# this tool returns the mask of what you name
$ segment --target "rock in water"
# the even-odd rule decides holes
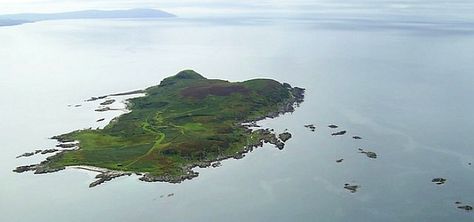
[[[362,137],[358,136],[354,136],[351,138],[356,139],[362,139]]]
[[[57,149],[46,149],[42,151],[41,150],[41,154],[44,154],[42,155],[55,152],[60,151]]]
[[[347,183],[344,185],[344,188],[348,190],[352,193],[358,192],[356,191],[361,187],[358,185],[351,185]]]
[[[28,165],[16,167],[13,171],[13,172],[22,173],[27,171],[31,171],[36,170],[37,166],[37,164],[31,164],[33,165]]]
[[[309,125],[304,125],[304,127],[308,128],[312,131],[314,132],[316,128],[314,124],[307,124]]]
[[[332,129],[337,128],[339,128],[337,127],[339,126],[332,124],[327,126],[330,128],[334,128]]]
[[[129,176],[132,174],[128,172],[119,172],[107,171],[109,172],[104,172],[99,174],[94,178],[99,179],[91,183],[89,186],[91,188],[101,184],[107,181],[109,181],[115,178],[123,176]]]
[[[103,112],[112,110],[114,110],[109,107],[102,107],[104,108],[99,108],[94,111],[99,112]]]
[[[468,205],[462,205],[464,206],[459,206],[456,208],[462,209],[468,211],[472,211],[473,209],[473,207]]]
[[[25,153],[24,153],[16,157],[17,158],[23,157],[27,157],[31,156],[35,154],[35,152],[27,152]]]
[[[340,131],[338,132],[333,133],[330,135],[334,136],[337,136],[346,134],[347,131]]]
[[[279,139],[284,142],[285,142],[291,138],[292,136],[292,134],[288,132],[284,132],[286,133],[279,134]]]
[[[377,158],[377,154],[374,152],[370,151],[366,151],[360,148],[359,149],[358,148],[359,152],[365,154],[368,158],[375,159]]]
[[[101,103],[99,104],[104,106],[113,104],[116,100],[114,99],[110,99],[105,101]]]
[[[431,180],[433,181],[432,182],[438,185],[442,185],[446,183],[445,182],[448,180],[444,178],[435,178]]]

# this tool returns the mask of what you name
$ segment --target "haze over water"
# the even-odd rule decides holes
[[[2,101],[0,132],[3,136],[0,145],[0,221],[18,222],[35,221],[352,221],[473,221],[474,214],[456,208],[456,200],[474,206],[474,166],[467,165],[474,162],[474,105],[471,98],[474,93],[474,21],[470,12],[474,9],[469,1],[426,4],[399,3],[399,7],[408,4],[405,10],[387,9],[379,13],[367,3],[360,5],[313,7],[305,9],[303,0],[300,5],[273,8],[265,13],[233,14],[225,18],[221,15],[204,17],[198,13],[167,20],[80,20],[43,22],[0,28],[0,93]],[[144,183],[133,177],[122,177],[89,190],[88,184],[93,181],[94,173],[72,169],[46,175],[18,174],[11,172],[17,166],[43,161],[44,156],[15,159],[17,155],[37,149],[51,148],[56,144],[48,137],[78,129],[101,126],[96,120],[105,116],[109,120],[118,113],[94,113],[97,103],[83,103],[89,97],[144,88],[158,84],[162,79],[184,69],[193,69],[207,77],[239,81],[255,78],[271,78],[307,89],[306,100],[295,112],[273,120],[265,120],[260,124],[280,132],[287,129],[294,135],[282,152],[268,145],[258,149],[239,160],[226,160],[220,168],[199,169],[200,176],[180,184]],[[348,131],[348,136],[332,137],[328,124],[335,124]],[[357,152],[358,147],[377,152],[378,158],[373,160]],[[352,194],[343,188],[346,182],[362,185],[358,192]],[[438,186],[430,182],[435,176],[449,179],[445,185]],[[302,126],[311,122],[317,126],[315,133]],[[362,136],[362,140],[351,140],[352,135]],[[175,196],[159,198],[172,192]],[[344,157],[342,164],[334,161]],[[82,103],[82,107],[67,107]],[[167,5],[178,10],[179,6]]]

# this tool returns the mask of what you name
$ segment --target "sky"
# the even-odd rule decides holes
[[[70,11],[90,9],[116,9],[139,8],[152,8],[161,9],[180,16],[191,16],[238,15],[247,14],[252,15],[269,14],[278,16],[293,15],[315,15],[357,17],[361,16],[384,17],[396,16],[401,17],[425,17],[450,20],[469,21],[474,20],[474,0],[259,0],[165,0],[0,0],[0,14],[5,14],[31,12],[51,12]]]

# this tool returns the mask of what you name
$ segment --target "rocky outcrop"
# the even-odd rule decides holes
[[[111,171],[107,171],[99,174],[94,178],[99,179],[91,183],[89,186],[91,188],[106,182],[119,177],[124,176],[129,176],[133,174],[129,172],[121,172]]]
[[[343,135],[347,133],[347,131],[343,130],[345,131],[341,131],[330,134],[333,136],[338,136]]]
[[[101,96],[97,97],[91,97],[90,99],[84,100],[87,102],[94,101],[107,98],[107,96]]]
[[[105,101],[101,103],[99,104],[104,106],[113,104],[116,100],[114,99],[110,99]]]
[[[358,192],[356,191],[361,187],[358,185],[353,185],[346,183],[344,186],[344,188],[348,190],[352,193]]]
[[[35,152],[26,152],[16,157],[17,158],[23,157],[27,157],[31,156],[35,154]]]
[[[364,154],[369,158],[375,159],[377,158],[377,154],[374,152],[370,151],[366,151],[361,148],[357,149],[359,150],[359,153],[363,153]]]
[[[473,207],[469,205],[465,205],[464,203],[464,205],[460,202],[458,201],[454,203],[459,206],[457,206],[458,209],[462,209],[466,211],[472,211],[473,209]]]
[[[432,179],[432,182],[438,185],[442,185],[446,183],[447,179],[443,178],[439,177],[441,178],[436,178]]]
[[[37,165],[38,164],[31,164],[33,165],[29,165],[19,166],[14,169],[13,172],[20,173],[22,173],[28,171],[32,171],[36,169]]]
[[[288,141],[292,136],[292,134],[288,132],[284,132],[284,133],[278,135],[280,136],[278,136],[281,141],[284,142]]]
[[[73,148],[78,146],[78,143],[62,143],[57,145],[56,146],[56,147],[63,148]]]
[[[316,128],[314,124],[306,124],[308,125],[304,125],[304,127],[308,128],[313,132],[314,132]]]
[[[63,170],[66,168],[64,167],[57,167],[53,168],[46,164],[38,164],[36,167],[34,174],[42,174],[51,173]]]
[[[41,151],[40,153],[44,155],[44,154],[53,153],[58,151],[60,150],[56,149],[52,148],[54,149],[46,149]]]
[[[191,179],[197,177],[199,174],[200,173],[190,170],[183,175],[169,175],[155,176],[148,173],[144,174],[143,176],[139,178],[139,180],[147,182],[164,182],[177,183],[181,183],[182,181]]]
[[[103,112],[112,110],[114,110],[109,107],[104,107],[102,108],[95,109],[96,112]]]

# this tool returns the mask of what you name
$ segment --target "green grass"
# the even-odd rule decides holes
[[[280,105],[288,101],[291,96],[290,89],[276,81],[267,79],[259,79],[242,82],[232,83],[221,80],[210,80],[191,70],[187,70],[165,79],[158,85],[146,89],[147,96],[131,99],[129,108],[131,112],[123,115],[103,129],[74,131],[60,136],[64,138],[78,140],[80,144],[80,150],[64,152],[51,159],[47,164],[51,167],[58,167],[76,165],[87,165],[119,170],[137,172],[145,172],[155,175],[178,175],[182,173],[183,166],[201,161],[211,161],[219,156],[231,155],[242,150],[245,145],[255,143],[260,139],[258,135],[247,131],[239,123],[263,116],[271,112],[277,111]]]

